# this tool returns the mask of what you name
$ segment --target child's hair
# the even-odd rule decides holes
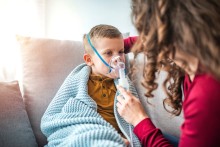
[[[111,38],[109,39],[116,38],[122,38],[122,34],[116,27],[109,25],[101,24],[96,26],[95,26],[91,29],[89,33],[87,34],[84,34],[83,38],[83,42],[86,54],[87,53],[92,54],[93,52],[92,48],[91,47],[88,42],[87,37],[86,35],[89,35],[90,39],[90,40],[94,47],[96,44],[96,39],[101,38]]]
[[[164,83],[164,88],[168,96],[164,101],[164,106],[167,111],[165,103],[173,107],[173,111],[169,111],[176,115],[180,115],[182,104],[181,84],[183,77],[183,71],[169,59],[169,55],[175,55],[175,50],[180,50],[193,56],[199,59],[199,62],[202,66],[202,72],[210,73],[220,80],[220,0],[132,0],[132,14],[133,22],[140,35],[132,50],[135,52],[135,57],[140,52],[144,52],[144,54],[147,58],[146,65],[143,73],[145,80],[142,84],[148,91],[145,95],[153,98],[152,91],[157,88],[157,84],[155,81],[155,73],[162,67],[168,71],[168,75],[167,79]],[[172,83],[169,82],[171,78],[175,81]]]

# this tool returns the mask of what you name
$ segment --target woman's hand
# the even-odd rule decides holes
[[[116,104],[118,112],[126,121],[134,126],[135,126],[141,121],[146,118],[148,118],[147,114],[145,113],[144,109],[139,100],[139,99],[134,96],[128,91],[127,91],[123,88],[121,86],[117,86],[117,88],[122,96],[119,96],[117,97],[118,103]]]

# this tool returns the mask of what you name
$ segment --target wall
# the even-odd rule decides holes
[[[45,5],[44,0],[0,0],[0,22],[1,20],[0,29],[0,81],[10,81],[15,79],[16,69],[16,65],[20,63],[18,57],[19,59],[18,45],[16,39],[16,35],[32,36],[37,37],[45,37],[45,21],[44,23],[45,17],[44,11],[45,9]]]
[[[18,47],[16,39],[16,35],[28,36],[35,37],[45,37],[57,39],[82,40],[82,35],[90,30],[94,26],[98,24],[110,24],[116,26],[123,33],[130,32],[131,37],[132,36],[137,34],[132,24],[130,15],[131,11],[130,6],[130,0],[0,0],[0,18],[1,22],[0,33],[0,81],[8,81],[16,79],[16,72],[17,64],[19,64]]]
[[[94,26],[98,24],[108,24],[116,26],[122,33],[130,32],[130,35],[137,35],[136,31],[131,21],[130,12],[131,14],[130,4],[130,0],[73,0],[47,0],[45,6],[46,4],[46,16],[45,20],[46,28],[46,36],[50,38],[66,39],[75,40],[82,40],[82,34],[86,33]]]

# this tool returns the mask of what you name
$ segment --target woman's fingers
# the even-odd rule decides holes
[[[141,104],[140,100],[134,96],[128,91],[127,91],[123,88],[121,86],[117,86],[117,88],[119,91],[121,95],[120,95],[117,97],[118,103],[116,104],[118,113],[129,123],[130,123],[135,126],[136,125],[143,119],[148,117],[144,110],[144,109]]]
[[[125,101],[123,97],[119,95],[118,97],[117,95],[117,99],[120,104],[124,105]]]
[[[129,91],[127,91],[122,87],[118,85],[116,86],[120,93],[124,98],[129,98],[133,96]]]
[[[118,112],[121,116],[123,115],[123,111],[124,111],[126,106],[124,98],[122,96],[118,96],[117,98],[118,102],[116,104]]]

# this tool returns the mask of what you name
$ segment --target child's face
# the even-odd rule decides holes
[[[98,38],[100,39],[96,39],[95,47],[104,60],[108,63],[110,63],[110,60],[115,56],[120,56],[121,61],[125,62],[124,51],[124,42],[122,38],[111,38],[113,39],[107,38]],[[94,52],[91,56],[91,59],[93,64],[91,65],[93,74],[107,77],[112,78],[117,78],[112,75],[108,74],[109,69]]]

